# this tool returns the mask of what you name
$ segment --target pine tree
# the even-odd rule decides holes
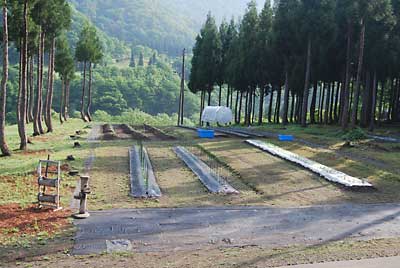
[[[359,25],[361,29],[359,36],[359,41],[357,71],[356,79],[354,100],[352,109],[351,118],[351,127],[353,128],[356,126],[358,118],[359,102],[360,95],[361,89],[361,82],[362,74],[364,66],[364,61],[365,39],[367,28],[367,21],[378,22],[387,19],[391,20],[392,11],[391,4],[390,0],[380,0],[366,1],[358,0],[357,12],[359,20]]]
[[[80,106],[81,119],[86,122],[89,120],[86,116],[85,107],[86,85],[86,78],[87,64],[90,60],[90,27],[89,25],[85,25],[82,30],[80,34],[79,38],[75,52],[75,59],[83,64],[82,90],[81,99],[81,108]]]
[[[57,48],[55,64],[55,71],[60,74],[61,82],[60,115],[60,122],[62,123],[68,120],[69,94],[69,82],[74,78],[75,72],[75,64],[73,56],[69,45],[65,35],[63,35],[58,38],[57,43]]]
[[[260,101],[259,104],[258,120],[258,124],[261,125],[263,121],[264,101],[264,97],[268,91],[269,85],[272,81],[272,77],[271,76],[273,67],[277,67],[272,65],[272,43],[273,11],[269,1],[266,1],[263,9],[260,15],[258,30],[258,52],[260,56],[257,63],[257,70],[259,94]]]
[[[89,65],[90,63],[89,70],[89,75],[88,96],[88,101],[86,109],[86,115],[89,121],[92,121],[91,111],[92,97],[93,93],[92,92],[92,85],[93,69],[93,65],[95,64],[99,64],[103,58],[103,50],[101,42],[97,34],[97,32],[95,28],[91,28],[90,41],[90,50]]]
[[[135,68],[136,67],[135,56],[133,49],[131,49],[131,57],[129,66],[132,68]]]
[[[334,27],[335,4],[335,0],[302,0],[301,10],[300,8],[301,16],[305,20],[302,24],[302,35],[306,38],[305,43],[307,44],[306,53],[306,66],[304,87],[302,109],[301,120],[301,124],[304,128],[307,124],[307,118],[309,95],[311,72],[311,63],[314,51],[319,42],[323,42],[327,35],[332,32],[332,28]]]
[[[153,65],[157,64],[157,56],[156,52],[154,52],[152,57],[151,60],[152,58],[152,63]]]
[[[139,66],[143,67],[144,65],[144,57],[143,52],[141,52],[139,57],[139,61],[138,66]]]
[[[245,124],[250,125],[252,121],[253,100],[254,94],[258,84],[257,69],[257,64],[259,57],[257,46],[258,42],[258,36],[257,31],[254,30],[258,28],[259,18],[257,10],[257,6],[255,1],[252,1],[248,4],[246,12],[241,23],[239,37],[240,54],[239,55],[243,74],[242,78],[247,86],[246,91],[246,95]]]

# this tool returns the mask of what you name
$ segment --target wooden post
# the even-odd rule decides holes
[[[78,213],[73,215],[74,218],[79,219],[84,219],[89,217],[90,215],[87,211],[87,194],[91,193],[90,192],[89,185],[89,181],[90,177],[88,176],[82,176],[80,177],[81,183],[81,190],[79,194],[79,196],[75,196],[76,199],[80,200],[80,204],[79,211]]]

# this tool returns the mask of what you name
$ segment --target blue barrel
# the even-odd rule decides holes
[[[294,136],[292,135],[280,135],[278,136],[279,140],[280,141],[294,141]]]
[[[198,129],[198,134],[199,138],[203,138],[214,139],[215,135],[215,131],[214,130],[204,129]]]

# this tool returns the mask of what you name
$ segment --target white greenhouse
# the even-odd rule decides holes
[[[226,107],[218,106],[208,106],[203,110],[202,115],[202,121],[205,123],[210,123],[210,124],[214,123],[223,124],[227,124],[233,121],[233,114],[230,108]]]

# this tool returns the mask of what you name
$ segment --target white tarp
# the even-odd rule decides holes
[[[282,158],[300,165],[316,173],[330,181],[341,184],[348,187],[372,187],[372,185],[364,180],[350,176],[344,173],[331,168],[291,152],[283,149],[275,145],[268,143],[256,140],[247,140],[246,142],[256,147],[273,155],[278,156]]]
[[[216,106],[208,106],[203,110],[202,115],[202,121],[206,123],[212,123],[227,124],[233,121],[233,115],[232,111],[228,107]]]

